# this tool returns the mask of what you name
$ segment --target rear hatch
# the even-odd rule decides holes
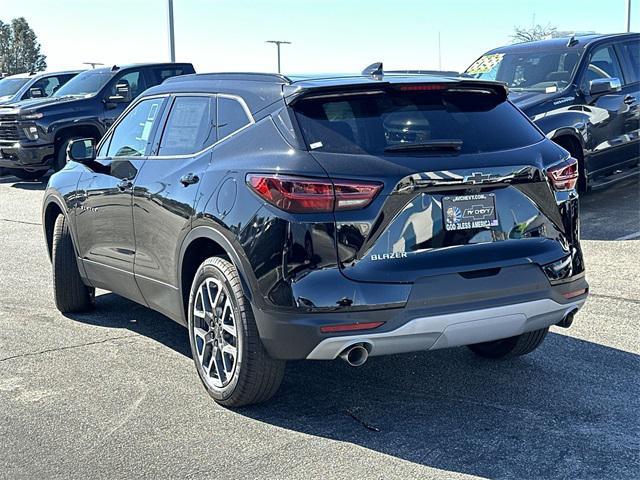
[[[489,274],[502,267],[529,263],[548,264],[570,254],[570,226],[565,224],[546,174],[546,167],[563,160],[566,153],[550,142],[508,101],[503,87],[497,84],[462,81],[420,84],[384,84],[340,91],[312,91],[292,102],[301,131],[311,153],[333,180],[353,180],[383,183],[383,187],[375,199],[365,208],[335,212],[337,253],[342,271],[349,279],[372,282],[412,282],[421,277],[456,272],[471,276]]]

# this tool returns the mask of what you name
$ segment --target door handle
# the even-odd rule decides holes
[[[631,95],[627,95],[626,97],[625,95],[623,102],[628,105],[632,105],[636,103],[637,101],[635,97]]]
[[[185,175],[180,178],[180,183],[185,187],[196,183],[199,181],[199,177],[192,173],[190,173]]]
[[[131,180],[125,179],[124,179],[117,184],[117,186],[120,191],[124,191],[131,188],[133,186],[133,182]]]

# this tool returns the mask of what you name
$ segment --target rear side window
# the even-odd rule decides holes
[[[159,155],[187,155],[195,153],[213,144],[217,140],[216,127],[216,98],[209,96],[185,96],[176,98],[169,114],[160,144]]]
[[[626,62],[625,63],[629,70],[628,75],[627,83],[632,83],[640,81],[640,42],[631,41],[631,42],[622,43],[620,46],[621,55],[625,58]]]
[[[153,77],[155,84],[160,84],[170,77],[177,76],[190,73],[193,73],[193,69],[182,66],[177,67],[155,67],[151,69]]]
[[[364,92],[346,97],[330,97],[302,100],[295,105],[295,111],[309,149],[326,152],[356,154],[382,154],[394,149],[394,154],[415,154],[415,150],[396,150],[398,145],[419,144],[430,144],[449,141],[459,146],[460,153],[473,153],[495,151],[516,148],[536,143],[545,137],[512,105],[505,101],[496,104],[491,95],[479,93],[431,91],[403,92],[391,91]]]
[[[220,96],[218,99],[218,138],[222,139],[250,123],[249,118],[241,103],[236,99]]]

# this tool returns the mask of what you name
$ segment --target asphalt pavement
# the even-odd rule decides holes
[[[353,369],[342,362],[290,362],[280,391],[270,403],[233,411],[217,406],[202,389],[190,356],[186,330],[159,314],[107,292],[99,292],[95,313],[64,316],[55,310],[51,288],[51,270],[43,240],[40,213],[44,184],[0,177],[0,478],[216,478],[220,479],[349,478],[544,478],[615,479],[640,478],[640,194],[638,181],[630,181],[581,198],[583,244],[592,294],[570,330],[554,327],[541,348],[526,357],[502,362],[479,360],[465,348],[373,358],[362,367]]]

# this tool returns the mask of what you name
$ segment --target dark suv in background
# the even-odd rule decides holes
[[[523,110],[546,135],[567,150],[579,163],[581,175],[580,189],[599,188],[640,173],[640,56],[640,34],[616,34],[612,35],[591,35],[516,44],[498,48],[486,53],[470,66],[465,73],[476,78],[505,82],[509,87],[509,99]]]
[[[24,100],[47,97],[51,96],[61,87],[72,78],[82,71],[80,69],[75,71],[50,72],[38,73],[26,73],[8,76],[0,79],[0,105],[15,103]]]
[[[162,63],[158,64],[140,64],[88,70],[76,76],[46,99],[30,99],[8,105],[0,106],[0,168],[4,167],[6,172],[24,179],[35,179],[41,177],[51,167],[58,171],[66,164],[66,148],[73,139],[89,137],[98,141],[114,121],[135,98],[147,88],[160,84],[166,79],[178,75],[194,73],[193,65],[185,63]]]
[[[126,111],[96,147],[92,139],[76,140],[69,147],[70,164],[52,176],[44,196],[43,225],[52,263],[56,306],[64,313],[92,308],[95,288],[110,290],[154,309],[187,326],[196,370],[210,395],[223,405],[238,406],[269,399],[281,384],[285,359],[341,359],[359,366],[370,356],[467,345],[480,356],[496,359],[529,353],[540,345],[551,325],[569,326],[588,293],[578,232],[577,161],[536,129],[527,117],[510,103],[503,83],[419,75],[386,75],[379,69],[374,75],[309,79],[266,74],[210,74],[175,77],[147,91]]]

